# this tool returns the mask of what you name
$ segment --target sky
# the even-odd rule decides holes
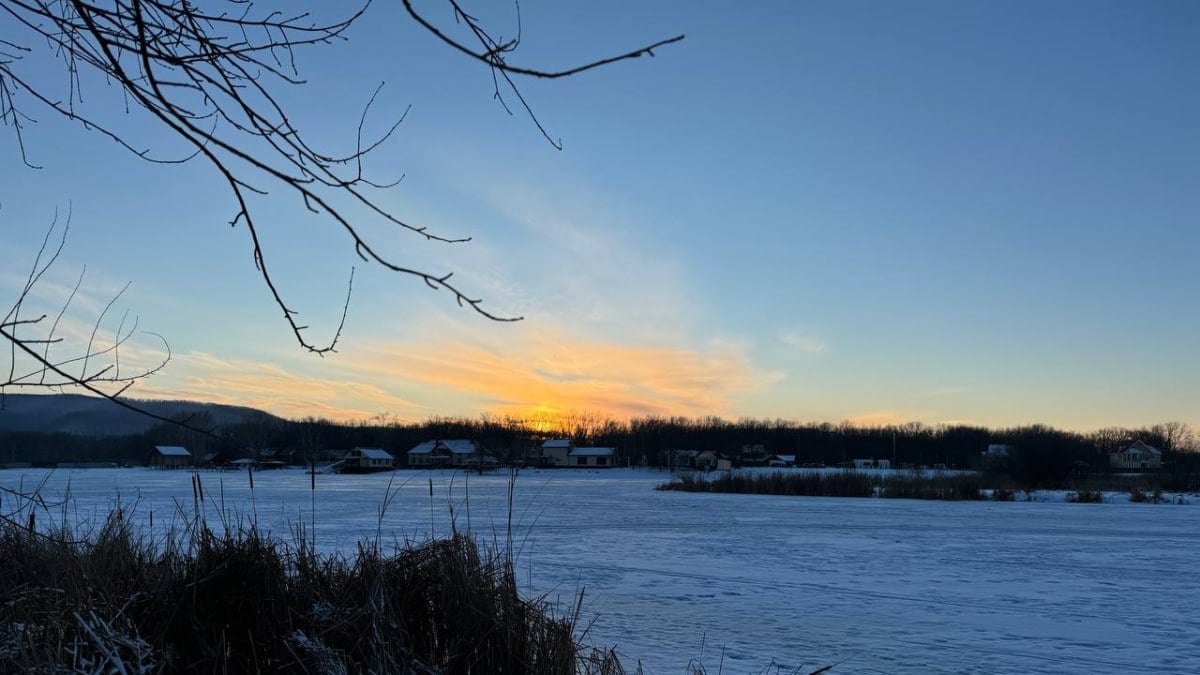
[[[511,63],[547,68],[574,65],[680,34],[687,39],[646,56],[556,81],[517,80],[560,152],[518,110],[510,116],[494,99],[490,72],[416,27],[396,2],[373,4],[341,43],[296,52],[305,85],[279,89],[294,121],[316,146],[352,150],[362,107],[383,82],[363,129],[377,135],[408,110],[394,137],[368,157],[364,169],[381,179],[405,178],[375,198],[399,217],[469,243],[432,243],[360,214],[363,233],[396,261],[453,277],[499,315],[524,320],[499,324],[457,307],[452,296],[356,259],[350,239],[278,188],[253,200],[271,270],[315,342],[336,332],[352,266],[354,291],[337,353],[318,358],[301,350],[256,272],[245,227],[229,227],[234,200],[205,163],[160,166],[140,160],[100,135],[39,110],[23,135],[36,171],[23,165],[10,127],[0,131],[0,299],[14,296],[55,212],[72,214],[66,250],[32,299],[53,313],[86,266],[86,281],[63,325],[64,334],[83,341],[104,304],[129,283],[103,324],[109,336],[127,311],[171,346],[168,367],[131,389],[132,396],[235,402],[291,417],[423,419],[432,416],[711,415],[875,424],[913,421],[1001,426],[1041,423],[1079,430],[1180,420],[1200,427],[1200,87],[1200,6],[1192,2],[766,2],[735,12],[727,2],[647,0],[601,3],[526,1],[520,4],[522,44]],[[163,157],[183,147],[152,120],[126,112],[119,94],[95,83],[84,91],[90,109]],[[511,36],[517,23],[511,7],[473,2],[495,34]],[[125,350],[126,364],[151,363],[162,347],[157,337],[141,333]],[[30,56],[26,72],[67,95],[62,66]],[[453,27],[443,4],[426,0],[416,6]]]

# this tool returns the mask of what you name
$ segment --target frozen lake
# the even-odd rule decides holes
[[[832,673],[1194,673],[1200,671],[1200,523],[1196,506],[1137,504],[971,503],[700,494],[652,490],[669,475],[651,471],[526,470],[517,479],[512,517],[521,585],[569,606],[580,587],[586,588],[584,617],[596,617],[587,641],[617,648],[628,670],[640,661],[650,673],[682,673],[689,660],[701,660],[709,672],[758,673],[773,660],[784,670],[839,663]],[[318,476],[315,522],[318,546],[349,551],[355,542],[381,531],[385,542],[447,533],[453,508],[460,530],[469,527],[485,541],[504,541],[508,517],[507,474],[469,477],[449,472],[414,471],[364,476]],[[44,479],[43,497],[71,496],[66,517],[83,522],[107,514],[118,492],[144,522],[153,514],[156,531],[193,508],[190,473],[144,469],[96,469],[67,471],[0,470],[0,486],[28,488]],[[253,500],[244,474],[202,472],[209,525],[219,522],[219,505],[285,537],[297,521],[313,519],[309,476],[298,469],[256,473]],[[395,496],[379,519],[390,480]],[[63,516],[57,508],[38,519]]]

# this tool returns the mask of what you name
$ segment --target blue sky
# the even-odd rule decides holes
[[[340,353],[321,359],[301,353],[254,271],[244,230],[228,228],[232,201],[205,165],[149,166],[95,135],[42,114],[27,139],[39,172],[19,165],[10,133],[0,136],[0,261],[8,271],[24,266],[55,207],[73,207],[72,234],[56,283],[70,283],[86,263],[95,300],[131,281],[122,303],[169,340],[174,356],[168,370],[139,386],[141,395],[195,397],[261,406],[282,414],[358,418],[384,411],[412,420],[436,414],[593,412],[781,417],[808,420],[967,422],[998,426],[1039,422],[1080,429],[1180,419],[1200,426],[1200,276],[1200,135],[1197,131],[1200,7],[1191,2],[775,3],[735,12],[717,2],[523,3],[523,64],[573,64],[684,32],[687,40],[646,57],[556,82],[522,82],[523,91],[564,151],[553,150],[522,115],[508,116],[493,100],[489,73],[411,26],[396,3],[372,7],[345,44],[298,54],[308,85],[284,93],[309,138],[338,150],[352,147],[359,111],[379,82],[387,81],[367,124],[377,132],[411,103],[407,121],[366,166],[381,176],[407,176],[379,199],[402,217],[473,242],[439,246],[366,221],[363,228],[400,261],[451,271],[499,313],[526,316],[519,324],[494,324],[457,308],[450,297],[361,264]],[[318,338],[335,327],[354,254],[345,238],[275,192],[256,204],[275,274]],[[97,90],[87,99],[163,153],[180,146],[142,119],[122,115],[113,93]],[[511,34],[511,12],[485,15],[499,34]]]

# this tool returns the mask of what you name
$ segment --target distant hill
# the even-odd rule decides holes
[[[118,406],[102,398],[73,394],[34,395],[9,393],[3,396],[3,406],[0,410],[0,431],[64,432],[77,435],[98,436],[114,436],[140,433],[161,422]],[[172,418],[205,412],[215,424],[221,426],[235,424],[259,416],[274,417],[254,408],[220,404],[180,401],[129,401],[134,404],[157,415]]]

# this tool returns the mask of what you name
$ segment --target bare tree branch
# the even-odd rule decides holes
[[[204,160],[222,178],[235,205],[230,225],[245,227],[250,237],[252,260],[300,346],[316,355],[335,351],[348,310],[348,303],[333,337],[323,344],[311,341],[269,269],[251,199],[278,190],[298,200],[306,210],[329,220],[348,236],[357,256],[395,273],[415,277],[433,289],[449,292],[458,304],[494,321],[519,320],[485,309],[481,300],[450,281],[451,274],[424,270],[391,260],[360,234],[360,225],[348,216],[350,206],[364,208],[374,217],[432,241],[460,244],[470,237],[448,237],[402,219],[366,193],[366,189],[386,189],[400,181],[377,181],[364,174],[363,158],[383,145],[403,123],[407,109],[376,138],[364,139],[362,128],[380,90],[373,92],[358,120],[354,151],[341,156],[315,149],[275,95],[279,86],[303,85],[295,50],[346,40],[345,32],[369,9],[369,0],[340,20],[320,23],[306,13],[261,12],[247,0],[213,0],[203,3],[162,0],[0,0],[0,15],[9,18],[0,41],[0,121],[13,130],[23,163],[36,169],[27,149],[26,130],[36,120],[24,107],[28,101],[101,134],[142,159],[162,164]],[[654,54],[654,49],[680,41],[682,35],[621,54],[563,70],[543,70],[511,65],[506,59],[521,42],[520,7],[516,3],[517,37],[511,40],[496,39],[456,0],[447,0],[457,22],[464,23],[480,48],[472,50],[420,15],[409,0],[403,2],[411,19],[451,47],[487,64],[492,71],[496,97],[508,111],[498,86],[502,80],[546,139],[560,149],[562,143],[550,137],[511,77],[563,78],[623,60]],[[163,124],[189,149],[180,158],[158,157],[86,107],[80,90],[84,73],[121,89],[127,111],[141,109]],[[41,43],[62,63],[67,75],[66,99],[55,98],[38,76],[24,74],[23,63]]]

